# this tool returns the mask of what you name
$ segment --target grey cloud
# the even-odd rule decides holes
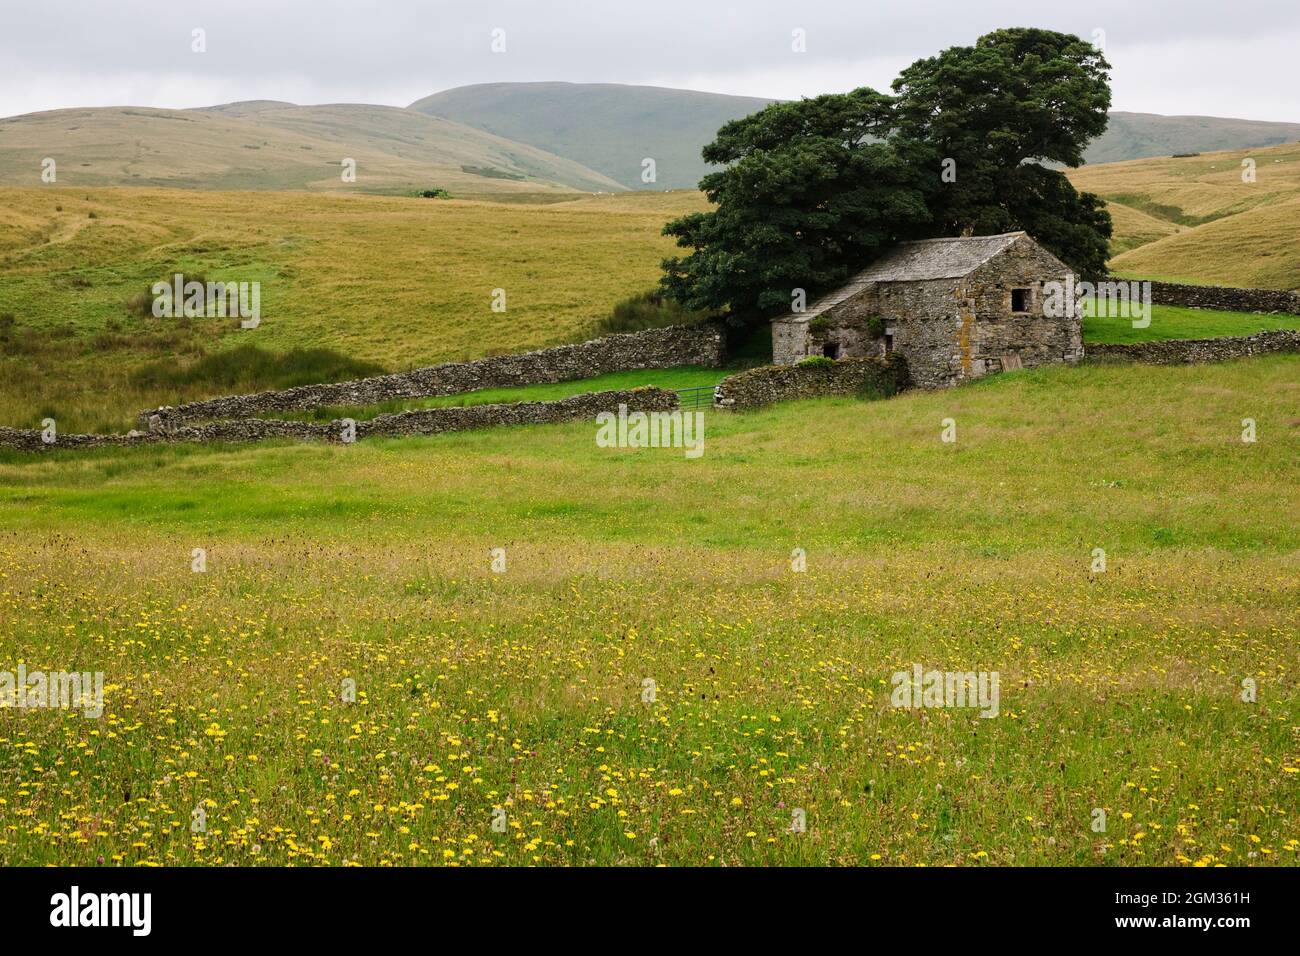
[[[786,97],[869,83],[885,87],[898,66],[1003,25],[1039,25],[1089,36],[1100,27],[1116,55],[1116,107],[1187,113],[1186,101],[1222,103],[1227,91],[1239,91],[1243,115],[1298,110],[1251,79],[1250,69],[1296,88],[1293,57],[1266,64],[1250,52],[1300,40],[1300,18],[1281,0],[1234,9],[1216,0],[1101,0],[1086,4],[1021,0],[895,3],[825,0],[807,2],[680,0],[633,2],[477,0],[473,2],[297,0],[231,0],[191,3],[121,0],[87,5],[9,4],[0,23],[0,115],[66,106],[121,104],[184,107],[242,98],[405,103],[432,92],[465,83],[549,79],[707,86],[718,91]],[[809,52],[795,56],[789,49],[792,28],[807,30]],[[507,53],[490,52],[490,31],[505,28]],[[191,30],[206,29],[207,53],[191,53]],[[1298,119],[1296,115],[1266,115],[1259,118]],[[1163,84],[1170,106],[1159,103]]]

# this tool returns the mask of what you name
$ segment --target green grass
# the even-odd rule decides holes
[[[1273,520],[1295,489],[1274,498],[1276,508],[1204,520],[1223,494],[1236,487],[1233,500],[1257,495],[1291,468],[1296,428],[1286,402],[1297,390],[1295,357],[1277,356],[1222,365],[1170,369],[1116,365],[1053,367],[991,377],[952,391],[911,394],[885,402],[827,399],[710,417],[704,468],[667,451],[612,453],[594,446],[594,424],[494,429],[427,438],[368,441],[349,449],[284,442],[208,449],[189,445],[31,455],[9,453],[0,480],[5,500],[26,502],[5,515],[9,521],[37,520],[46,507],[22,495],[68,489],[74,513],[38,520],[38,526],[93,519],[101,503],[114,523],[119,502],[135,500],[130,521],[150,525],[157,514],[178,531],[228,515],[230,530],[255,534],[268,507],[278,513],[286,501],[303,505],[306,519],[323,509],[325,524],[307,520],[304,533],[328,532],[333,506],[351,507],[381,520],[370,533],[379,542],[392,530],[385,524],[419,508],[431,517],[453,511],[477,480],[476,464],[511,459],[522,472],[506,486],[473,492],[476,532],[510,524],[516,513],[560,496],[580,504],[581,537],[665,545],[686,537],[727,546],[773,546],[793,533],[823,548],[857,541],[1007,547],[1068,543],[1108,514],[1072,511],[1069,502],[1096,481],[1090,500],[1112,499],[1104,482],[1122,478],[1130,521],[1115,515],[1125,547],[1164,546],[1135,516],[1160,516],[1159,487],[1182,472],[1181,485],[1196,483],[1198,507],[1162,519],[1179,545],[1252,548],[1269,539],[1283,551],[1300,545],[1300,529]],[[443,478],[437,485],[376,485],[360,476],[415,460],[437,463]],[[1240,451],[1260,454],[1263,474],[1239,455],[1223,458],[1224,440],[1234,449],[1244,416],[1254,417],[1272,440]],[[879,483],[884,497],[870,507],[825,510],[847,493],[812,489],[848,479],[854,488]],[[929,444],[941,418],[974,414],[962,433],[969,439],[939,458]],[[1126,405],[1100,408],[1128,388],[1139,388],[1157,413],[1149,422],[1132,421]],[[1009,526],[1003,518],[1027,490],[1043,500]],[[788,498],[780,521],[768,521],[754,502]],[[622,503],[649,505],[665,484],[677,489],[672,502],[623,512]],[[709,369],[660,379],[676,388],[711,378]],[[1149,443],[1164,456],[1150,467],[1136,468]],[[602,384],[630,384],[638,373],[619,373]],[[1076,394],[1072,409],[1043,412],[1052,402],[1066,402]],[[328,485],[310,479],[322,468],[335,477]],[[531,387],[559,397],[569,385]],[[1013,452],[1030,456],[1018,465],[1002,460]],[[1127,422],[1123,435],[1105,437],[1119,422]],[[126,469],[106,476],[100,467]]]
[[[1295,865],[1300,847],[1297,526],[1278,517],[1300,512],[1299,358],[1280,354],[1214,366],[1061,366],[996,376],[966,387],[872,402],[833,398],[708,416],[704,457],[690,461],[677,449],[599,449],[591,422],[334,445],[174,446],[0,457],[0,667],[103,669],[108,687],[102,722],[50,710],[0,714],[0,863],[237,864],[1172,864]],[[912,666],[1000,672],[1001,716],[985,721],[968,710],[904,711],[889,706],[892,672]],[[1241,418],[1256,419],[1259,442],[1240,442]],[[792,807],[807,811],[807,833],[789,833]],[[190,831],[191,811],[206,806],[208,833]],[[193,548],[207,549],[208,573],[190,572]],[[1256,704],[1238,698],[1244,676],[1259,684]],[[956,419],[957,444],[939,441],[943,419]],[[507,809],[508,832],[491,831],[493,807]],[[490,548],[507,552],[506,573],[490,571]],[[792,549],[807,551],[807,572],[791,572]],[[1095,547],[1107,550],[1106,572],[1089,571]],[[340,700],[343,679],[356,681],[357,703]],[[1094,809],[1107,811],[1107,832],[1091,831]]]
[[[0,454],[0,668],[103,670],[108,685],[102,722],[56,711],[0,711],[0,864],[1095,864],[1292,864],[1300,853],[1298,563],[1300,358],[1276,355],[1207,367],[1089,365],[1010,372],[955,389],[880,400],[830,399],[707,416],[703,458],[674,449],[600,449],[593,421],[335,445],[285,442]],[[587,337],[615,305],[654,283],[665,219],[700,206],[697,194],[628,194],[541,206],[375,197],[62,189],[0,190],[0,313],[14,312],[0,361],[0,423],[121,430],[144,408],[250,387],[517,351]],[[171,269],[263,283],[263,325],[251,335],[218,321],[155,323],[126,311],[125,299]],[[1002,716],[989,721],[962,710],[901,711],[888,706],[891,673],[912,665],[1001,673]],[[592,388],[711,386],[727,370],[675,369],[457,396],[413,405],[555,398]],[[1148,336],[1243,334],[1275,319],[1157,308]],[[1129,329],[1088,322],[1088,341],[1123,340]],[[742,363],[771,355],[761,334],[740,351]],[[807,810],[808,833],[789,833],[791,808]],[[490,312],[490,290],[507,288],[508,312]],[[1199,216],[1201,199],[1156,198]],[[1245,676],[1259,683],[1258,703],[1239,700]],[[508,809],[508,832],[491,831],[493,807]],[[1134,211],[1131,222],[1155,237],[1164,227]],[[505,548],[508,571],[491,572],[491,548]],[[189,829],[196,805],[208,811],[207,833]],[[1243,418],[1256,421],[1258,443],[1240,441]],[[207,573],[190,571],[194,548],[207,550]],[[1236,202],[1216,180],[1204,201]],[[1095,808],[1110,815],[1105,834],[1090,829]],[[941,423],[952,418],[959,440],[940,442]],[[1089,570],[1096,547],[1107,552],[1105,573]],[[807,552],[807,572],[790,570],[794,549]],[[356,703],[341,700],[343,680],[356,680]]]
[[[650,290],[627,298],[613,305],[610,316],[597,323],[597,331],[602,334],[624,333],[681,324],[692,324],[706,320],[710,317],[708,312],[690,312],[674,301],[665,298],[656,290]]]
[[[295,349],[283,354],[270,353],[253,345],[243,345],[228,351],[207,355],[192,364],[179,366],[173,361],[159,360],[140,367],[132,373],[132,383],[145,387],[179,389],[196,386],[206,389],[224,389],[228,391],[252,391],[290,388],[295,386],[360,378],[382,374],[385,370],[377,364],[355,360],[326,349]]]
[[[619,303],[654,285],[660,259],[673,245],[659,233],[666,219],[701,205],[697,194],[596,197],[546,206],[300,193],[217,193],[177,190],[52,189],[0,190],[0,314],[12,313],[15,322],[0,344],[0,424],[27,427],[54,416],[64,431],[126,430],[141,409],[227,393],[230,375],[205,373],[231,361],[219,357],[247,344],[280,356],[325,349],[352,362],[394,370],[539,348],[594,337]],[[126,303],[175,270],[220,281],[260,281],[262,324],[244,331],[236,320],[159,320],[134,314]],[[492,290],[506,290],[506,312],[492,311]],[[267,381],[267,375],[249,373],[244,381]]]
[[[1083,327],[1085,343],[1126,343],[1174,339],[1199,339],[1248,335],[1258,332],[1285,329],[1300,329],[1300,316],[1233,312],[1158,305],[1152,307],[1149,326],[1134,329],[1131,318],[1084,316]]]
[[[538,348],[592,337],[613,326],[626,327],[675,319],[676,313],[640,299],[659,277],[658,262],[673,246],[660,232],[665,220],[703,206],[699,193],[627,193],[542,205],[427,200],[403,197],[137,189],[71,189],[0,189],[0,315],[13,314],[13,328],[0,329],[0,425],[32,427],[53,416],[62,431],[126,431],[142,409],[320,378],[350,377],[361,368],[394,370]],[[243,331],[234,320],[159,320],[133,313],[126,303],[175,270],[221,281],[261,282],[262,325]],[[1138,332],[1117,323],[1085,323],[1085,341],[1243,334],[1292,320],[1221,315],[1158,308],[1151,328]],[[746,361],[765,361],[771,346],[760,334],[743,353]],[[251,345],[275,360],[241,363],[237,350]],[[490,310],[494,288],[507,290],[507,312]],[[300,355],[333,353],[334,361],[301,363]]]

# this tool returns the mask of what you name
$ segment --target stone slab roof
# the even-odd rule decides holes
[[[1027,234],[1021,231],[997,235],[945,238],[905,242],[899,244],[856,276],[853,281],[902,282],[965,277]]]
[[[780,318],[784,321],[805,322],[878,283],[924,281],[965,277],[1027,234],[1019,231],[997,235],[941,238],[902,242],[836,289],[816,299],[801,313],[791,313]]]

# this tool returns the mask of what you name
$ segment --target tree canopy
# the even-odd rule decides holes
[[[792,288],[824,286],[846,276],[848,265],[872,258],[895,240],[900,227],[928,221],[925,164],[912,142],[893,142],[887,138],[893,119],[893,98],[865,88],[847,94],[823,96],[794,103],[779,103],[724,126],[703,154],[706,160],[726,167],[705,177],[699,185],[717,209],[680,218],[668,224],[664,231],[695,250],[688,258],[669,260],[664,289],[690,309],[767,310],[789,305]]]
[[[987,34],[970,47],[954,47],[910,65],[892,85],[893,96],[865,88],[774,105],[723,126],[702,156],[723,168],[706,176],[699,185],[716,208],[670,221],[663,230],[690,254],[666,259],[661,283],[665,293],[691,309],[725,310],[749,319],[789,307],[794,289],[817,290],[836,284],[901,239],[1025,230],[1073,268],[1087,274],[1104,273],[1111,222],[1098,196],[1078,193],[1059,169],[1044,164],[1079,166],[1086,143],[1105,130],[1110,99],[1107,62],[1098,50],[1078,37],[1046,30],[1017,28]]]

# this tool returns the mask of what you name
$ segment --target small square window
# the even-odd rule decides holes
[[[1030,289],[1026,288],[1013,288],[1011,291],[1011,311],[1014,313],[1027,313],[1029,310],[1030,296]]]
[[[823,347],[823,357],[835,360],[840,358],[840,347],[838,343],[826,343]]]

